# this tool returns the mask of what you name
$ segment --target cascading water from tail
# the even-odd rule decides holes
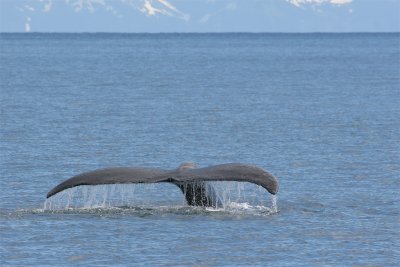
[[[186,201],[182,194],[175,185],[165,183],[160,184],[137,184],[123,185],[117,184],[109,185],[81,186],[68,189],[63,191],[52,197],[47,199],[44,204],[44,210],[88,209],[97,208],[128,207],[145,207],[149,208],[182,207],[187,206]],[[278,212],[276,196],[268,193],[261,187],[254,184],[241,182],[208,182],[213,191],[213,197],[218,198],[215,200],[216,206],[207,210],[219,210],[237,212],[243,210],[253,210],[265,212],[269,214]]]
[[[271,200],[272,204],[271,209],[272,209],[272,213],[277,213],[278,211],[277,200],[277,196],[275,195],[271,195]]]

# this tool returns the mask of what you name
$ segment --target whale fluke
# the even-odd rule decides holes
[[[174,170],[164,170],[153,168],[136,168],[122,167],[102,169],[97,170],[80,174],[69,179],[61,183],[48,192],[47,197],[48,198],[66,189],[78,186],[85,185],[117,184],[138,183],[153,183],[168,182],[177,185],[181,190],[185,196],[187,203],[194,206],[216,206],[217,199],[214,194],[214,190],[208,182],[215,181],[227,181],[248,182],[256,184],[263,187],[271,194],[276,194],[279,188],[277,179],[271,174],[256,166],[238,163],[231,163],[199,168],[192,163],[182,163],[180,167]]]

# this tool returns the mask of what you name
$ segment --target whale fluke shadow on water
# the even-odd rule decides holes
[[[218,181],[225,181],[248,182],[258,185],[266,189],[270,193],[274,195],[278,192],[278,181],[273,175],[262,169],[256,166],[238,163],[231,163],[199,168],[192,163],[184,163],[174,170],[164,170],[153,168],[138,168],[122,167],[102,169],[97,170],[80,174],[69,179],[61,183],[52,189],[47,195],[47,199],[66,189],[78,186],[87,185],[121,184],[140,183],[161,183],[166,182],[174,184],[179,187],[185,197],[187,204],[193,206],[199,206],[214,207],[218,206],[219,200],[212,185],[207,182]]]

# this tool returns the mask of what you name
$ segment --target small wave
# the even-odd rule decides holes
[[[225,212],[237,215],[237,214],[250,215],[248,214],[259,215],[269,215],[277,213],[278,211],[273,208],[275,207],[270,207],[259,205],[252,205],[246,202],[242,203],[232,202],[227,204],[224,208],[214,208],[210,207],[204,208],[208,211],[215,212]]]
[[[141,217],[152,216],[175,215],[186,215],[191,216],[195,215],[214,216],[236,216],[240,215],[253,216],[262,216],[271,215],[277,213],[273,208],[264,206],[253,206],[248,203],[240,203],[232,202],[224,208],[201,207],[187,206],[188,205],[180,206],[132,206],[110,207],[104,207],[76,208],[54,209],[56,210],[46,209],[20,210],[15,212],[21,214],[31,214],[52,215],[56,214],[61,215],[67,215],[71,214],[78,215],[92,215],[104,217],[105,216],[128,216],[128,215]]]

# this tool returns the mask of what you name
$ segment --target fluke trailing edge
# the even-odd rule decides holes
[[[262,169],[255,166],[238,163],[231,163],[199,168],[192,163],[184,163],[174,170],[164,170],[152,168],[135,168],[123,167],[102,169],[80,174],[69,179],[61,183],[52,189],[47,195],[48,198],[66,189],[78,186],[85,185],[117,184],[138,183],[156,183],[167,182],[175,184],[180,188],[184,195],[188,204],[194,206],[217,206],[217,201],[212,186],[206,182],[215,181],[227,181],[250,182],[261,186],[267,190],[270,194],[276,194],[278,190],[278,181],[273,175]]]

